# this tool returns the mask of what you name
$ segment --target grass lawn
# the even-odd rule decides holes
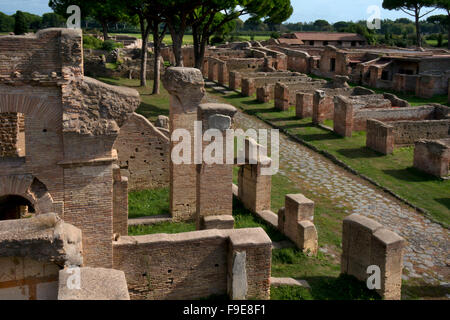
[[[166,214],[170,214],[169,207],[169,188],[163,188],[161,189],[147,190],[135,191],[129,192],[129,197],[128,201],[129,205],[129,218],[134,218],[146,216],[162,215]]]
[[[344,138],[329,131],[313,125],[311,118],[301,119],[295,119],[295,110],[293,106],[287,111],[280,111],[275,109],[272,101],[268,103],[258,103],[254,97],[243,97],[236,92],[225,96],[208,90],[223,100],[243,110],[247,113],[254,115],[269,122],[277,127],[310,143],[321,150],[327,151],[357,171],[369,177],[383,186],[388,188],[417,206],[427,210],[433,219],[445,225],[450,225],[450,181],[443,181],[413,168],[413,147],[397,148],[392,155],[385,156],[365,147],[365,132],[355,132],[351,138]],[[416,98],[412,103],[421,104],[420,99]],[[332,122],[325,123],[330,126]],[[434,99],[439,101],[440,97]]]

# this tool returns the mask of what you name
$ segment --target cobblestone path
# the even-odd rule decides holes
[[[408,276],[404,275],[403,279],[414,278],[421,278],[430,285],[440,285],[448,287],[450,283],[450,272],[449,231],[438,224],[434,223],[419,213],[359,177],[348,172],[324,157],[280,133],[280,174],[286,176],[294,183],[315,193],[333,200],[337,207],[350,208],[345,212],[369,216],[406,239],[407,243],[404,259],[404,268],[408,270]],[[239,112],[235,117],[236,126],[245,130],[251,128],[256,129],[271,128],[266,123],[252,116]],[[213,96],[207,95],[211,103],[216,100]]]

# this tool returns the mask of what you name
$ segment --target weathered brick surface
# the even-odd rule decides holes
[[[170,137],[176,129],[185,129],[191,135],[191,145],[194,145],[194,123],[197,119],[197,109],[201,102],[205,94],[204,83],[201,72],[197,69],[189,68],[169,68],[165,73],[163,79],[164,85],[171,95],[170,100]],[[170,208],[172,217],[176,220],[194,220],[196,211],[196,168],[193,152],[191,152],[190,159],[190,164],[174,164],[171,159],[169,166],[170,182]],[[171,152],[178,143],[171,140],[170,148]]]
[[[122,127],[113,147],[118,152],[119,164],[123,176],[128,177],[129,190],[142,190],[169,187],[170,140],[157,128],[144,117],[138,114],[134,113]]]
[[[136,90],[107,85],[83,75],[82,36],[80,30],[58,29],[47,29],[30,36],[5,36],[0,39],[0,113],[19,113],[24,115],[24,123],[19,125],[19,132],[24,128],[26,157],[10,159],[1,158],[0,175],[0,196],[12,194],[21,196],[29,201],[37,213],[54,212],[82,230],[86,265],[112,267],[113,199],[113,186],[112,165],[116,160],[112,147],[121,127],[141,102]]]
[[[379,267],[381,272],[381,289],[376,291],[385,299],[392,300],[397,300],[401,298],[401,279],[403,264],[403,251],[405,244],[405,240],[393,232],[386,229],[379,223],[366,217],[354,214],[345,218],[343,224],[343,236],[342,245],[343,251],[341,259],[341,272],[352,275],[365,283],[370,275],[367,272],[367,268],[373,265]]]
[[[232,122],[237,109],[230,105],[218,104],[201,104],[197,111],[198,116],[197,120],[202,122],[203,135],[213,129],[218,137],[214,137],[214,141],[217,142],[217,147],[222,149],[221,157],[218,156],[218,149],[214,153],[215,159],[204,159],[206,154],[213,155],[207,152],[208,147],[211,143],[203,140],[203,157],[202,164],[197,164],[196,187],[196,211],[197,229],[202,225],[202,219],[207,216],[232,215],[232,186],[233,164],[227,163],[226,144],[226,130],[231,129]],[[224,127],[219,126],[219,123],[215,123],[214,119],[219,119],[223,121]],[[214,160],[214,164],[209,162]]]
[[[313,223],[314,217],[314,202],[307,198],[301,194],[289,194],[285,196],[285,207],[279,210],[278,217],[278,229],[294,242],[298,248],[305,252],[309,252],[314,255],[317,254],[318,246],[318,240],[317,231]]]
[[[219,230],[216,229],[169,235],[165,234],[130,237],[121,237],[114,245],[114,268],[125,272],[131,299],[193,299],[207,297],[211,295],[222,295],[227,293],[229,252],[233,250],[246,251],[247,255],[248,299],[260,298],[268,299],[270,295],[271,241],[262,229]]]
[[[447,177],[449,174],[450,152],[450,139],[430,140],[421,139],[421,140],[415,142],[414,157],[414,167],[425,172],[438,177]]]

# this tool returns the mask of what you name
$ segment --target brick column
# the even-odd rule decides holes
[[[244,96],[248,97],[252,96],[255,92],[255,80],[251,78],[243,78],[241,81],[241,87],[242,85],[241,94]]]
[[[325,92],[321,90],[316,90],[314,94],[313,101],[312,123],[317,124],[323,123],[325,119],[333,118],[334,112],[334,106],[333,97],[327,96]]]
[[[228,69],[226,61],[223,61],[218,64],[218,83],[222,85],[226,85],[228,83],[228,79],[229,75]]]
[[[257,159],[257,164],[247,164],[243,165],[239,168],[238,181],[238,197],[246,208],[253,212],[259,212],[271,209],[271,175],[262,175],[261,170],[262,168],[271,166],[271,159],[267,157]],[[245,148],[246,152],[246,157],[249,157],[249,152],[246,151],[252,148],[258,148],[263,147],[256,143],[253,139],[247,138],[245,141],[246,145],[252,143],[252,147],[249,146]],[[257,154],[259,154],[259,150],[255,149],[253,150],[257,150]],[[248,158],[245,163],[249,163]]]
[[[296,96],[296,117],[301,119],[312,116],[313,102],[313,95],[308,93],[297,93]]]
[[[236,90],[240,88],[241,84],[240,74],[238,72],[234,71],[230,71],[229,74],[229,88],[233,90]]]
[[[276,83],[275,85],[274,92],[275,108],[281,110],[281,111],[285,111],[289,109],[289,90],[287,85],[280,83]]]
[[[368,119],[366,129],[366,146],[376,151],[386,155],[393,153],[395,141],[394,136],[394,127],[377,120],[373,119]]]
[[[113,181],[114,179],[113,188],[113,233],[119,235],[124,236],[128,235],[128,178],[121,176],[121,172],[118,165],[113,165]]]
[[[208,163],[209,159],[205,159],[204,155],[209,154],[206,148],[213,142],[203,141],[203,155],[202,164],[197,164],[197,180],[196,191],[197,205],[196,214],[197,228],[200,229],[223,228],[221,229],[233,228],[234,222],[232,215],[232,177],[233,163],[226,165],[226,130],[231,128],[233,116],[238,111],[233,106],[222,104],[201,104],[198,110],[198,121],[202,122],[203,135],[207,131],[222,136],[223,145],[217,145],[218,148],[223,147],[223,153],[221,158],[216,159],[218,163]]]
[[[183,68],[178,67],[167,69],[163,78],[164,86],[170,94],[170,135],[177,129],[185,129],[191,134],[191,146],[193,146],[194,123],[197,119],[197,109],[203,99],[205,92],[203,79],[200,70],[192,68]],[[196,209],[196,172],[192,151],[191,160],[191,164],[174,164],[171,158],[169,167],[170,177],[170,209],[172,217],[177,221],[194,219]],[[170,148],[171,152],[178,142],[170,141]]]
[[[335,96],[334,101],[334,118],[333,116],[334,122],[334,131],[338,134],[345,137],[351,137],[353,129],[353,106],[351,102],[346,97],[342,96]]]

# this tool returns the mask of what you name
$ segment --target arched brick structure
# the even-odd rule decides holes
[[[0,197],[5,196],[14,195],[22,197],[30,202],[34,207],[36,214],[46,213],[54,211],[53,200],[45,185],[36,178],[31,175],[10,175],[8,176],[0,176]]]
[[[47,123],[61,123],[60,113],[61,115],[60,107],[54,104],[50,103],[44,99],[40,97],[26,95],[20,94],[2,94],[0,97],[0,113],[11,112],[18,113],[22,113],[33,118],[46,119]]]

